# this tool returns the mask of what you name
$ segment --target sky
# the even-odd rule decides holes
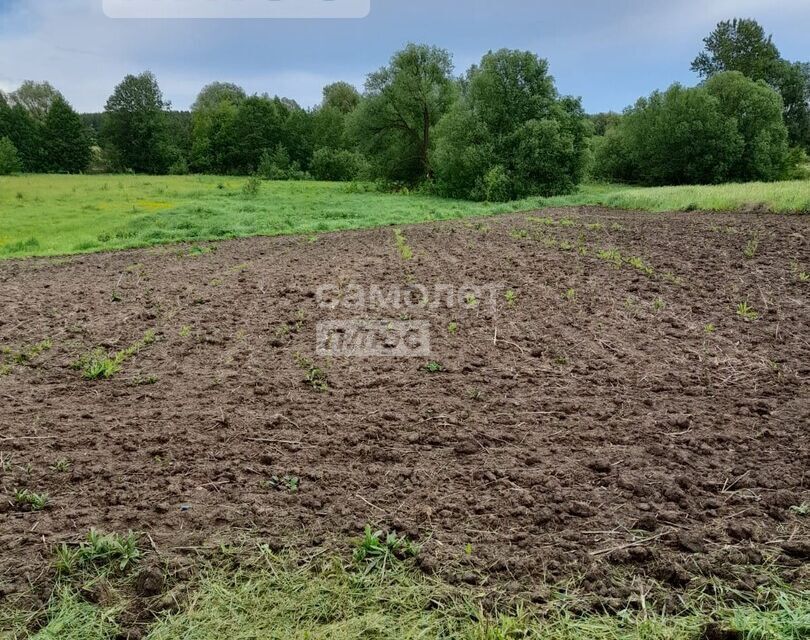
[[[235,82],[250,92],[291,97],[307,108],[319,103],[323,85],[342,79],[362,88],[366,74],[387,63],[393,52],[408,42],[433,43],[451,51],[459,75],[489,50],[504,47],[530,50],[547,59],[561,93],[581,97],[587,112],[621,110],[641,96],[674,83],[695,84],[698,80],[688,67],[717,21],[734,17],[753,17],[763,24],[786,59],[810,61],[810,0],[477,0],[373,0],[367,17],[344,19],[118,19],[106,17],[102,0],[0,0],[0,90],[11,91],[25,79],[52,82],[80,112],[100,111],[116,84],[127,74],[150,70],[157,76],[165,97],[177,109],[187,109],[202,86],[213,81]],[[170,0],[176,3],[205,3],[213,0]],[[240,3],[246,0],[216,0],[221,3]],[[108,0],[123,3],[140,0]],[[314,0],[283,0],[292,3]]]

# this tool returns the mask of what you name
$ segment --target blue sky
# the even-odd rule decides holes
[[[529,49],[548,59],[560,92],[581,96],[587,111],[620,110],[640,97],[676,81],[694,85],[696,78],[689,70],[689,63],[701,47],[701,40],[719,20],[732,17],[755,17],[765,26],[786,58],[810,60],[810,0],[507,0],[371,0],[371,14],[362,20],[114,20],[103,15],[102,0],[0,0],[0,89],[11,90],[24,79],[48,80],[63,92],[79,111],[101,110],[108,95],[125,74],[150,69],[156,74],[166,97],[177,108],[187,108],[202,85],[215,80],[236,82],[250,91],[290,96],[306,107],[318,103],[323,84],[344,79],[361,87],[366,73],[386,63],[392,52],[409,41],[435,44],[451,50],[459,74],[488,50],[504,47]]]

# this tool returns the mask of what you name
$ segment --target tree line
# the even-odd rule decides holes
[[[531,52],[510,50],[491,51],[458,78],[449,51],[433,46],[412,44],[395,53],[388,65],[368,75],[363,93],[342,81],[324,87],[322,103],[307,111],[288,98],[248,94],[236,84],[216,82],[203,88],[188,112],[171,111],[153,74],[128,75],[114,90],[101,114],[77,114],[54,86],[28,81],[10,95],[0,94],[0,172],[76,172],[201,173],[255,175],[269,179],[378,180],[391,185],[423,188],[445,196],[492,201],[571,192],[586,176],[644,184],[714,183],[723,181],[774,180],[789,176],[810,146],[810,65],[786,61],[761,26],[751,19],[721,22],[704,41],[705,47],[691,65],[704,79],[696,88],[676,85],[642,99],[621,114],[586,115],[579,99],[559,95],[546,61]]]

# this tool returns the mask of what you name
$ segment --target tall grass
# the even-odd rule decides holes
[[[366,185],[314,182],[262,182],[256,193],[244,190],[247,178],[204,176],[138,176],[126,175],[92,176],[29,175],[0,178],[0,258],[70,254],[148,246],[170,242],[211,240],[258,235],[304,234],[530,210],[548,206],[595,205],[651,211],[765,209],[777,212],[810,211],[810,181],[721,185],[717,186],[644,188],[595,184],[584,185],[576,194],[551,198],[532,198],[505,204],[472,203],[417,194],[408,195],[380,193]]]

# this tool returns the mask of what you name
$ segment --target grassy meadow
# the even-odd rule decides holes
[[[367,185],[315,182],[262,182],[255,194],[245,189],[248,179],[239,177],[99,175],[95,176],[25,175],[0,178],[0,258],[61,255],[149,246],[163,243],[212,240],[259,235],[304,234],[529,210],[547,206],[598,205],[655,212],[694,209],[713,211],[752,209],[779,212],[810,212],[810,181],[648,188],[598,184],[584,184],[576,194],[549,198],[531,198],[510,203],[488,204],[445,199],[421,194],[393,194],[380,192]]]

